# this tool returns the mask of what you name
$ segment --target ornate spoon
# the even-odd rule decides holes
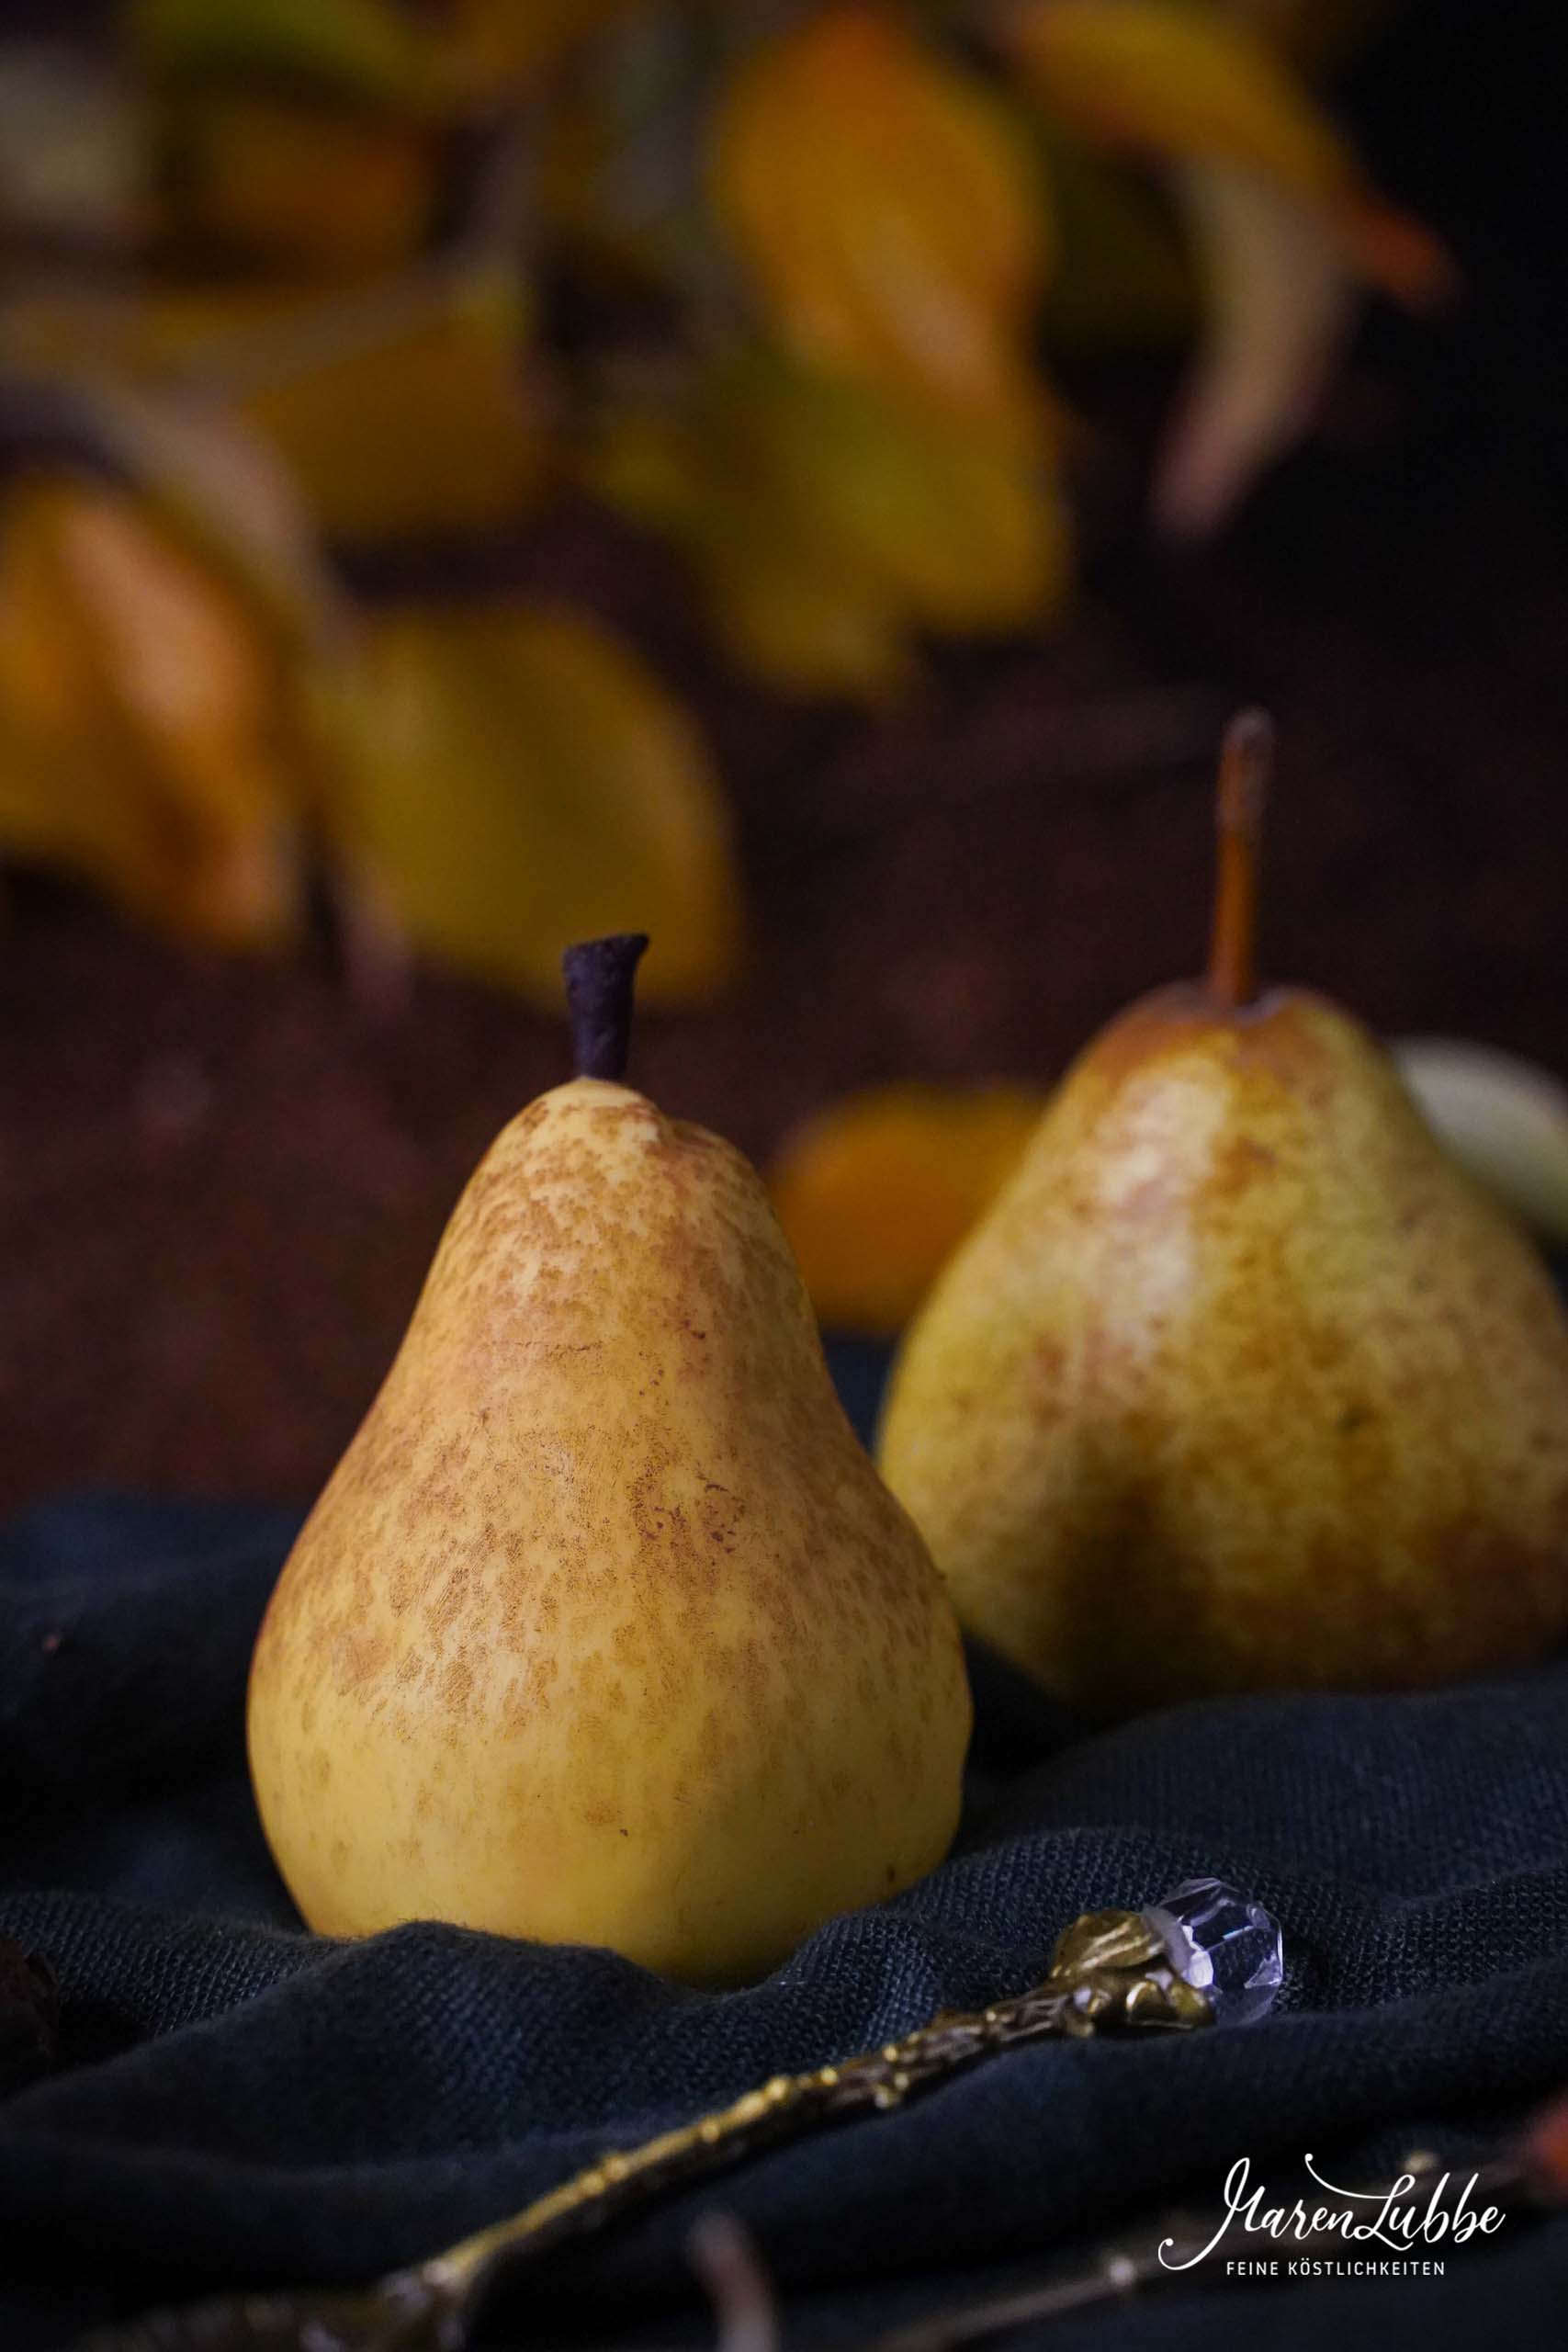
[[[1141,1910],[1087,1913],[1062,1932],[1042,1984],[976,2013],[943,2015],[874,2051],[795,2075],[779,2075],[726,2107],[628,2149],[612,2152],[516,2214],[364,2290],[231,2297],[150,2316],[85,2338],[76,2352],[463,2352],[474,2311],[498,2274],[569,2237],[606,2224],[626,2211],[818,2125],[893,2109],[989,2054],[1055,2035],[1083,2038],[1113,2030],[1180,2030],[1251,2021],[1270,2008],[1283,1979],[1280,1931],[1267,1912],[1214,1879],[1198,1879]]]

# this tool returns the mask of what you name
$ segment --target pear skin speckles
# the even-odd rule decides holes
[[[901,1350],[880,1437],[883,1470],[929,1541],[965,1623],[1063,1695],[1102,1715],[1207,1691],[1295,1684],[1411,1685],[1532,1657],[1568,1631],[1568,1322],[1530,1246],[1439,1151],[1386,1057],[1358,1023],[1322,998],[1280,990],[1222,1017],[1197,988],[1175,988],[1136,1004],[1088,1049],[1063,1082],[1014,1178],[944,1273]]]
[[[328,1932],[364,1932],[411,1916],[437,1916],[514,1934],[604,1942],[681,1976],[722,1981],[765,1969],[823,1917],[887,1892],[933,1865],[954,1830],[970,1708],[955,1622],[925,1546],[855,1441],[832,1394],[805,1292],[753,1170],[718,1137],[667,1119],[626,1087],[579,1080],[541,1099],[499,1136],[453,1215],[396,1363],[285,1566],[256,1649],[249,1711],[253,1777],[273,1850],[307,1918]],[[332,1758],[325,1785],[308,1768],[310,1752]]]

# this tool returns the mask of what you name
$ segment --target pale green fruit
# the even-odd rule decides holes
[[[1535,1064],[1485,1045],[1452,1039],[1421,1037],[1396,1041],[1393,1048],[1397,1066],[1441,1143],[1480,1182],[1526,1224],[1559,1244],[1568,1242],[1568,1088]]]

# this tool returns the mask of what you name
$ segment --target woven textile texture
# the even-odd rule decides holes
[[[1086,1738],[985,1660],[976,1661],[979,1726],[965,1834],[954,1860],[901,1899],[827,1926],[762,1984],[727,1996],[694,1995],[597,1951],[539,1948],[424,1923],[351,1945],[303,1934],[265,1852],[243,1777],[241,1711],[249,1645],[294,1523],[278,1511],[93,1497],[38,1510],[0,1533],[0,1930],[49,1958],[64,1995],[59,2069],[0,2102],[0,2346],[45,2352],[104,2312],[237,2285],[354,2279],[415,2257],[525,2202],[604,2150],[685,2119],[763,2078],[872,2046],[947,2007],[979,2005],[1036,1979],[1055,1930],[1083,1908],[1145,1901],[1187,1874],[1216,1871],[1270,1905],[1285,1928],[1289,1969],[1282,2010],[1255,2028],[1122,2043],[1043,2045],[993,2060],[905,2110],[790,2147],[516,2278],[494,2321],[502,2343],[712,2341],[682,2252],[694,2211],[719,2201],[748,2222],[789,2305],[793,2342],[845,2342],[1145,2219],[1163,2201],[1214,2199],[1238,2154],[1291,2194],[1305,2151],[1341,2181],[1377,2172],[1418,2143],[1463,2155],[1568,2081],[1568,1668],[1416,1697],[1292,1697],[1190,1707]],[[1201,2288],[1039,2330],[1041,2344],[1105,2347],[1209,2346],[1220,2325],[1258,2343],[1464,2344],[1504,2297],[1514,2345],[1562,2344],[1568,2225],[1517,2219],[1485,2248],[1450,2249],[1443,2279]]]

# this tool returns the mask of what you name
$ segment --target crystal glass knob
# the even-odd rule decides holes
[[[1217,1879],[1202,1878],[1184,1882],[1143,1914],[1161,1940],[1173,1970],[1189,1984],[1208,1996],[1217,2024],[1245,2024],[1263,2017],[1273,2006],[1283,1979],[1282,1937],[1279,1926],[1264,1907]]]

